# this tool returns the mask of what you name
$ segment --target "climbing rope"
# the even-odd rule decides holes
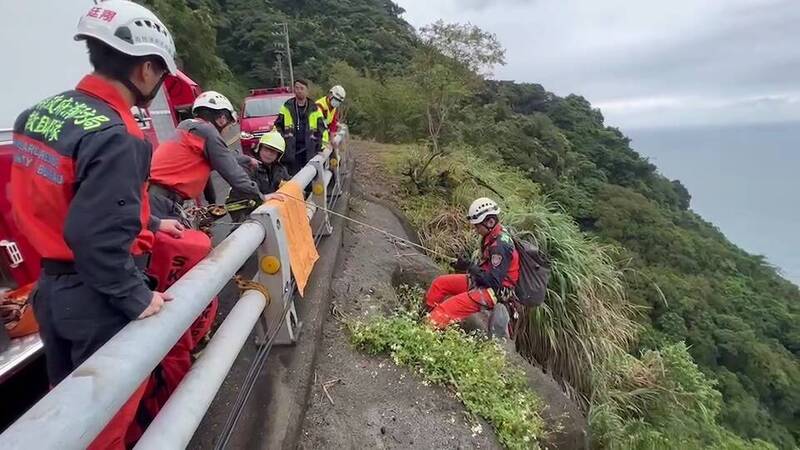
[[[252,280],[248,280],[243,277],[237,274],[234,278],[236,284],[240,291],[240,295],[245,293],[248,290],[254,290],[260,292],[264,296],[266,300],[266,304],[269,305],[271,301],[271,298],[268,289],[262,284]]]
[[[313,206],[327,213],[372,230],[382,234],[391,239],[419,249],[442,258],[449,261],[454,261],[454,258],[437,251],[396,235],[390,232],[360,220],[348,216],[323,206],[318,205],[311,201],[293,196],[284,192],[277,192],[269,195],[276,197],[283,196],[303,203],[307,205]],[[220,225],[236,225],[242,223],[228,222],[215,222]]]

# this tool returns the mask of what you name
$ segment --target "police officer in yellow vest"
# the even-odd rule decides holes
[[[322,114],[317,105],[308,98],[309,81],[302,79],[296,79],[294,85],[295,97],[287,100],[281,108],[274,127],[282,134],[286,141],[286,151],[283,158],[283,163],[287,166],[290,175],[296,174],[316,153],[320,151],[323,139],[323,135],[326,131],[326,123]]]

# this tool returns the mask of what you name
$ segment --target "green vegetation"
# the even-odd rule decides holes
[[[295,77],[305,77],[316,83],[325,83],[328,69],[335,62],[342,61],[355,68],[382,76],[403,70],[412,54],[415,40],[413,29],[399,16],[404,10],[388,0],[319,0],[312,2],[301,2],[297,0],[138,0],[154,9],[174,34],[179,58],[185,71],[206,89],[217,89],[239,103],[248,88],[279,85],[280,75],[274,63],[283,37],[274,35],[278,23],[287,22],[291,40]],[[284,73],[288,83],[288,71],[285,65]]]
[[[746,442],[717,422],[722,405],[720,392],[715,389],[715,383],[702,373],[691,357],[684,343],[668,344],[658,351],[646,350],[638,359],[622,353],[600,362],[601,367],[595,370],[594,393],[589,418],[595,445],[600,448],[645,449],[671,449],[675,448],[732,450],[737,449],[775,449],[773,445],[761,440]]]
[[[655,350],[637,351],[634,346],[640,327],[634,320],[642,314],[625,296],[624,273],[617,268],[619,248],[582,233],[568,215],[547,203],[538,186],[519,171],[475,155],[474,149],[452,147],[448,153],[434,162],[422,186],[426,193],[420,196],[420,184],[411,180],[398,193],[400,205],[417,228],[424,245],[440,252],[455,254],[478,245],[463,220],[464,206],[477,196],[492,195],[502,200],[506,223],[519,231],[530,231],[553,260],[553,271],[546,305],[527,311],[516,332],[517,349],[585,400],[594,447],[605,448],[772,448],[762,441],[747,442],[719,425],[721,394],[715,388],[715,382],[702,373],[682,343],[666,344]],[[397,152],[386,163],[398,175],[428,156],[428,151],[411,147]],[[489,186],[484,180],[502,180]]]
[[[630,333],[627,326],[602,327],[606,318],[598,310],[598,304],[619,305],[620,310],[639,310],[631,319],[641,326],[641,332],[630,335],[632,346],[626,347],[622,338],[619,346],[635,354],[685,342],[690,354],[722,394],[719,421],[744,439],[762,439],[783,448],[794,448],[800,440],[800,360],[800,292],[759,257],[749,255],[729,242],[716,228],[688,209],[690,196],[683,186],[658,174],[655,167],[632,150],[621,131],[603,126],[603,116],[578,95],[561,99],[538,86],[487,81],[480,92],[458,104],[436,152],[423,125],[424,99],[409,91],[391,108],[395,128],[413,130],[398,141],[419,143],[419,157],[408,160],[401,171],[410,176],[409,195],[413,196],[411,215],[427,219],[416,223],[426,241],[440,250],[459,250],[456,238],[466,233],[459,215],[475,194],[499,197],[513,217],[529,216],[530,227],[522,227],[535,233],[560,232],[564,227],[551,228],[541,209],[554,202],[566,216],[564,222],[573,224],[597,243],[606,244],[607,253],[599,253],[571,235],[554,234],[553,259],[584,263],[582,278],[570,272],[558,278],[545,308],[534,311],[522,337],[524,353],[581,392],[588,394],[586,379],[593,377],[581,360],[596,363],[592,336],[615,340]],[[338,66],[330,76],[358,85],[361,78],[379,92],[378,81],[362,74],[355,78]],[[366,131],[387,123],[388,117],[372,123],[369,116],[353,120],[354,130],[379,138],[383,136]],[[380,84],[396,93],[408,78],[399,75]],[[369,108],[370,98],[355,98],[352,106]],[[597,259],[614,264],[597,276]],[[586,320],[586,329],[576,331],[574,319]],[[477,164],[467,164],[464,155],[481,158]],[[559,242],[571,252],[559,256]],[[560,363],[546,356],[549,351],[564,361]],[[534,182],[533,186],[518,182],[522,178]],[[519,203],[520,198],[536,204]],[[422,166],[428,173],[418,175]]]
[[[401,196],[423,239],[437,249],[456,253],[470,242],[460,215],[472,196],[479,193],[498,197],[516,227],[534,232],[555,261],[556,269],[546,306],[530,312],[520,334],[519,349],[570,388],[585,396],[597,446],[737,448],[760,439],[782,448],[795,448],[800,440],[800,289],[780,277],[761,257],[749,255],[728,241],[717,229],[690,210],[690,195],[680,182],[664,178],[651,163],[634,151],[622,131],[605,126],[602,114],[580,96],[557,97],[539,85],[487,80],[481,74],[503,57],[493,37],[468,26],[437,24],[418,36],[399,16],[402,10],[389,0],[322,0],[311,3],[288,0],[149,0],[175,32],[179,51],[187,72],[205,86],[239,98],[245,87],[274,83],[272,22],[288,21],[298,73],[324,86],[337,81],[348,88],[348,122],[355,133],[382,141],[411,144],[415,152],[394,164],[409,182]],[[487,44],[483,53],[474,53],[476,42]],[[419,90],[420,80],[436,83]],[[464,58],[476,54],[487,59]]]
[[[368,323],[352,322],[348,324],[354,344],[373,354],[389,354],[396,364],[413,368],[427,381],[450,387],[469,412],[486,420],[495,428],[497,437],[506,448],[513,449],[538,448],[537,441],[543,436],[544,423],[538,412],[544,405],[527,386],[523,372],[507,363],[503,352],[496,342],[467,335],[455,328],[440,332],[420,322],[418,314],[404,312],[394,317],[374,319]],[[410,311],[416,310],[422,291],[406,287],[399,291],[403,300],[411,306]]]

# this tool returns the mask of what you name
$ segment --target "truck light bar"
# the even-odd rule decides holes
[[[255,88],[249,90],[251,96],[254,95],[279,94],[282,93],[290,93],[292,92],[290,87],[278,87],[274,88]]]

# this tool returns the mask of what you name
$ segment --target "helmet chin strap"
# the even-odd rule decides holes
[[[135,97],[135,106],[142,108],[147,107],[150,102],[156,97],[166,77],[165,73],[159,80],[150,93],[146,95],[128,78],[124,78],[120,80]]]

